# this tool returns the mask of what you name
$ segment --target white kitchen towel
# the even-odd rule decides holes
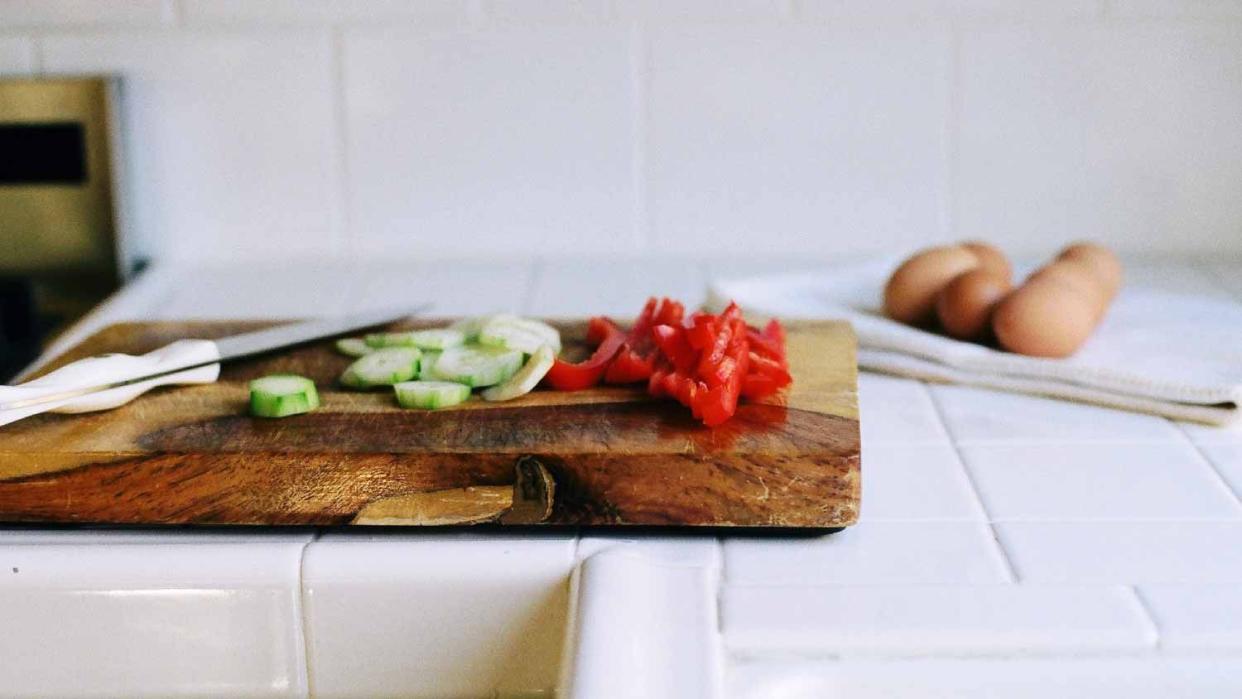
[[[951,382],[1074,400],[1212,424],[1226,424],[1239,418],[1242,401],[1242,303],[1128,287],[1121,290],[1102,323],[1079,351],[1068,359],[1047,359],[1022,356],[916,329],[886,318],[881,311],[882,288],[895,263],[886,261],[840,270],[713,281],[709,287],[708,306],[719,308],[734,299],[748,312],[791,318],[841,318],[851,321],[859,340],[858,362],[861,368],[943,382]]]

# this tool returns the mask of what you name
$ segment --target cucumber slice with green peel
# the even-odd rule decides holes
[[[438,328],[415,331],[410,333],[412,344],[417,347],[424,350],[442,350],[464,344],[467,339],[462,331],[450,328]]]
[[[485,324],[491,320],[500,316],[493,315],[491,316],[482,316],[463,318],[449,325],[449,329],[456,330],[463,333],[464,338],[466,343],[476,342],[480,331]],[[506,316],[509,317],[517,317],[515,316]]]
[[[461,383],[471,387],[491,386],[503,382],[511,376],[521,367],[523,356],[519,351],[476,345],[466,345],[445,350],[434,363],[434,373],[437,379]]]
[[[518,371],[511,377],[503,383],[484,390],[481,395],[486,401],[504,401],[513,399],[531,392],[549,371],[555,362],[555,353],[550,346],[545,345],[538,348]]]
[[[435,372],[435,364],[442,352],[428,350],[424,350],[420,356],[419,380],[438,380],[438,376]]]
[[[377,349],[395,347],[414,347],[414,344],[411,332],[385,332],[381,333],[372,333],[365,336],[365,343],[369,346]]]
[[[249,383],[250,397],[250,413],[256,417],[277,418],[306,413],[319,407],[320,401],[315,385],[310,379],[295,375],[272,375],[253,380]]]
[[[419,380],[403,382],[393,385],[397,401],[403,408],[436,409],[452,406],[463,402],[469,398],[471,391],[471,387],[456,382]]]
[[[545,323],[534,320],[509,316],[497,316],[488,321],[479,332],[479,342],[486,345],[502,347],[521,351],[526,354],[533,354],[539,347],[548,346],[552,348],[554,354],[561,350],[560,332]]]
[[[414,379],[418,375],[421,352],[417,348],[409,347],[391,347],[377,350],[360,358],[348,367],[339,379],[342,384],[349,387],[362,389],[390,385]]]
[[[336,341],[335,346],[336,350],[342,354],[353,357],[360,357],[372,353],[375,349],[366,343],[364,339],[360,338],[344,338]]]

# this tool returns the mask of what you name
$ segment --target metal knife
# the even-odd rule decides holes
[[[411,309],[375,311],[287,324],[215,340],[187,339],[177,341],[144,355],[109,354],[78,360],[38,378],[16,386],[0,386],[0,426],[43,412],[79,413],[114,408],[157,386],[211,383],[218,379],[221,362],[389,323],[425,311],[427,305]]]

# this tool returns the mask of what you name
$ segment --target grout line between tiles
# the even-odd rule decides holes
[[[919,384],[931,402],[938,421],[949,438],[949,442],[968,481],[977,503],[983,513],[1010,582],[1018,582],[1019,578],[1014,564],[1000,537],[992,517],[980,492],[976,480],[965,459],[946,418],[943,413],[941,405],[934,392],[930,390],[925,383],[920,381]]]
[[[1136,602],[1154,631],[1156,636],[1155,641],[1154,650],[1158,651],[1163,650],[1163,635],[1161,632],[1161,625],[1152,607],[1137,585],[1128,586],[1136,601]]]
[[[643,250],[651,247],[651,231],[647,185],[648,124],[649,118],[647,81],[650,71],[650,60],[645,26],[635,23],[630,28],[631,134],[631,186],[633,190],[633,217],[631,234],[638,249]]]
[[[333,137],[329,141],[329,159],[332,164],[331,172],[332,206],[331,215],[333,227],[337,230],[339,241],[347,251],[356,254],[358,246],[354,234],[349,203],[349,183],[350,165],[348,155],[348,133],[345,78],[343,28],[334,25],[329,31],[329,77],[331,96]]]
[[[312,541],[304,543],[300,551],[297,586],[297,609],[299,620],[300,639],[304,665],[306,697],[314,697],[313,682],[313,675],[311,668],[310,622],[306,601],[306,591],[304,579],[305,562],[309,547],[319,538],[319,532],[315,531],[312,536]]]
[[[1188,444],[1193,451],[1201,460],[1207,468],[1213,475],[1220,486],[1233,497],[1235,503],[1242,509],[1242,494],[1236,491],[1220,471],[1210,456],[1203,450],[1201,446],[1189,437],[1185,432],[1174,424],[1173,427],[1184,443]]]
[[[958,213],[959,209],[958,196],[959,191],[960,127],[962,108],[962,53],[963,33],[959,22],[955,20],[949,23],[949,60],[946,90],[948,102],[944,126],[943,161],[945,184],[944,200],[941,213],[943,232],[953,236],[964,235],[959,229]]]
[[[546,260],[540,256],[527,262],[527,277],[520,304],[521,312],[527,315],[536,315],[537,309],[533,308],[538,288],[546,271]]]

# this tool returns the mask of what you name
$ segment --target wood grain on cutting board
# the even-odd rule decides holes
[[[224,365],[220,381],[213,385],[157,389],[116,410],[79,415],[41,415],[0,428],[0,521],[73,523],[335,525],[352,523],[423,525],[485,522],[574,525],[677,525],[763,527],[841,527],[857,520],[860,489],[855,339],[847,323],[809,321],[788,323],[788,352],[794,384],[786,393],[762,403],[742,403],[734,419],[714,430],[703,427],[678,403],[648,398],[643,388],[605,387],[578,392],[538,391],[508,403],[487,403],[476,398],[454,409],[428,411],[400,410],[388,390],[363,393],[340,389],[335,380],[351,360],[335,353],[329,340]],[[107,352],[142,353],[183,337],[218,338],[271,324],[231,321],[132,323],[109,326],[48,366],[48,371],[76,358]],[[297,373],[313,379],[320,388],[322,408],[310,414],[275,420],[248,416],[246,382],[271,373]],[[569,354],[584,354],[585,322],[559,321]],[[434,320],[403,327],[436,326]],[[546,513],[534,500],[546,498]]]

